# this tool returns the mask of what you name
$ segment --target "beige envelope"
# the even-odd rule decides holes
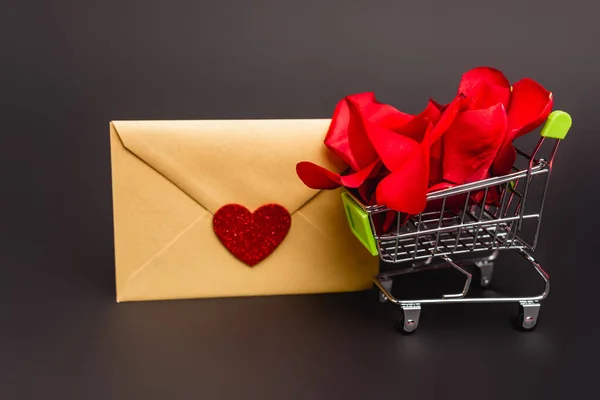
[[[339,190],[321,192],[307,188],[295,174],[296,162],[307,160],[341,172],[345,166],[329,154],[322,143],[330,120],[310,120],[225,120],[191,121],[115,121],[110,124],[116,266],[117,301],[124,301],[354,291],[369,288],[378,268],[378,258],[370,255],[352,235],[346,221]],[[232,256],[215,235],[212,224],[213,215],[220,207],[230,203],[240,204],[252,211],[264,204],[277,203],[286,208],[292,216],[291,228],[287,236],[271,255],[252,268]]]

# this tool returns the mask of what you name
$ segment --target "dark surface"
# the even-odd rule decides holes
[[[373,1],[104,1],[99,2],[67,1],[10,1],[1,12],[0,90],[1,112],[0,172],[2,216],[0,234],[0,399],[207,399],[436,398],[595,398],[599,332],[596,296],[600,274],[596,260],[598,211],[598,97],[600,78],[598,7],[593,1]],[[576,125],[560,150],[549,193],[541,245],[536,255],[553,277],[552,293],[543,306],[538,330],[524,334],[511,330],[507,320],[516,311],[514,305],[433,306],[424,308],[419,332],[406,338],[390,329],[400,310],[375,303],[371,293],[116,304],[114,300],[108,122],[112,119],[309,118],[330,116],[336,102],[346,94],[373,89],[380,99],[409,112],[419,112],[430,95],[444,103],[452,97],[462,72],[483,63],[503,69],[512,81],[530,75],[555,93],[556,107],[571,112]],[[496,285],[531,287],[509,257],[502,261]]]

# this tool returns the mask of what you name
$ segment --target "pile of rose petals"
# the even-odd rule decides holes
[[[426,193],[510,173],[516,157],[513,140],[532,131],[544,122],[551,111],[553,103],[552,94],[532,79],[525,78],[511,85],[501,71],[487,67],[477,67],[463,74],[456,97],[448,104],[441,105],[431,100],[419,115],[409,115],[376,100],[373,93],[364,93],[348,96],[337,104],[324,144],[349,166],[347,173],[340,175],[310,162],[300,162],[297,166],[297,174],[308,187],[315,189],[333,189],[343,186],[355,194],[367,205],[384,205],[394,210],[411,215],[418,214],[426,209]]]

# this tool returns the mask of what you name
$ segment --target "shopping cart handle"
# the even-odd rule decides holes
[[[556,139],[561,140],[565,138],[572,124],[572,120],[570,115],[564,111],[556,110],[551,113],[548,117],[546,122],[541,131],[541,136],[547,138]]]
[[[354,235],[373,256],[377,256],[379,253],[370,220],[370,216],[356,203],[348,193],[344,192],[342,196],[343,203],[349,225],[351,230]]]

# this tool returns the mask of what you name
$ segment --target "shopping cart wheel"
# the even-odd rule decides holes
[[[537,325],[539,314],[540,304],[536,302],[520,302],[519,306],[519,310],[515,321],[515,325],[518,330],[526,331],[530,331],[534,329]]]
[[[411,304],[409,305],[403,305],[402,308],[403,313],[399,319],[397,323],[397,328],[400,332],[404,334],[408,334],[412,333],[416,330],[418,326],[421,308],[419,304]]]

